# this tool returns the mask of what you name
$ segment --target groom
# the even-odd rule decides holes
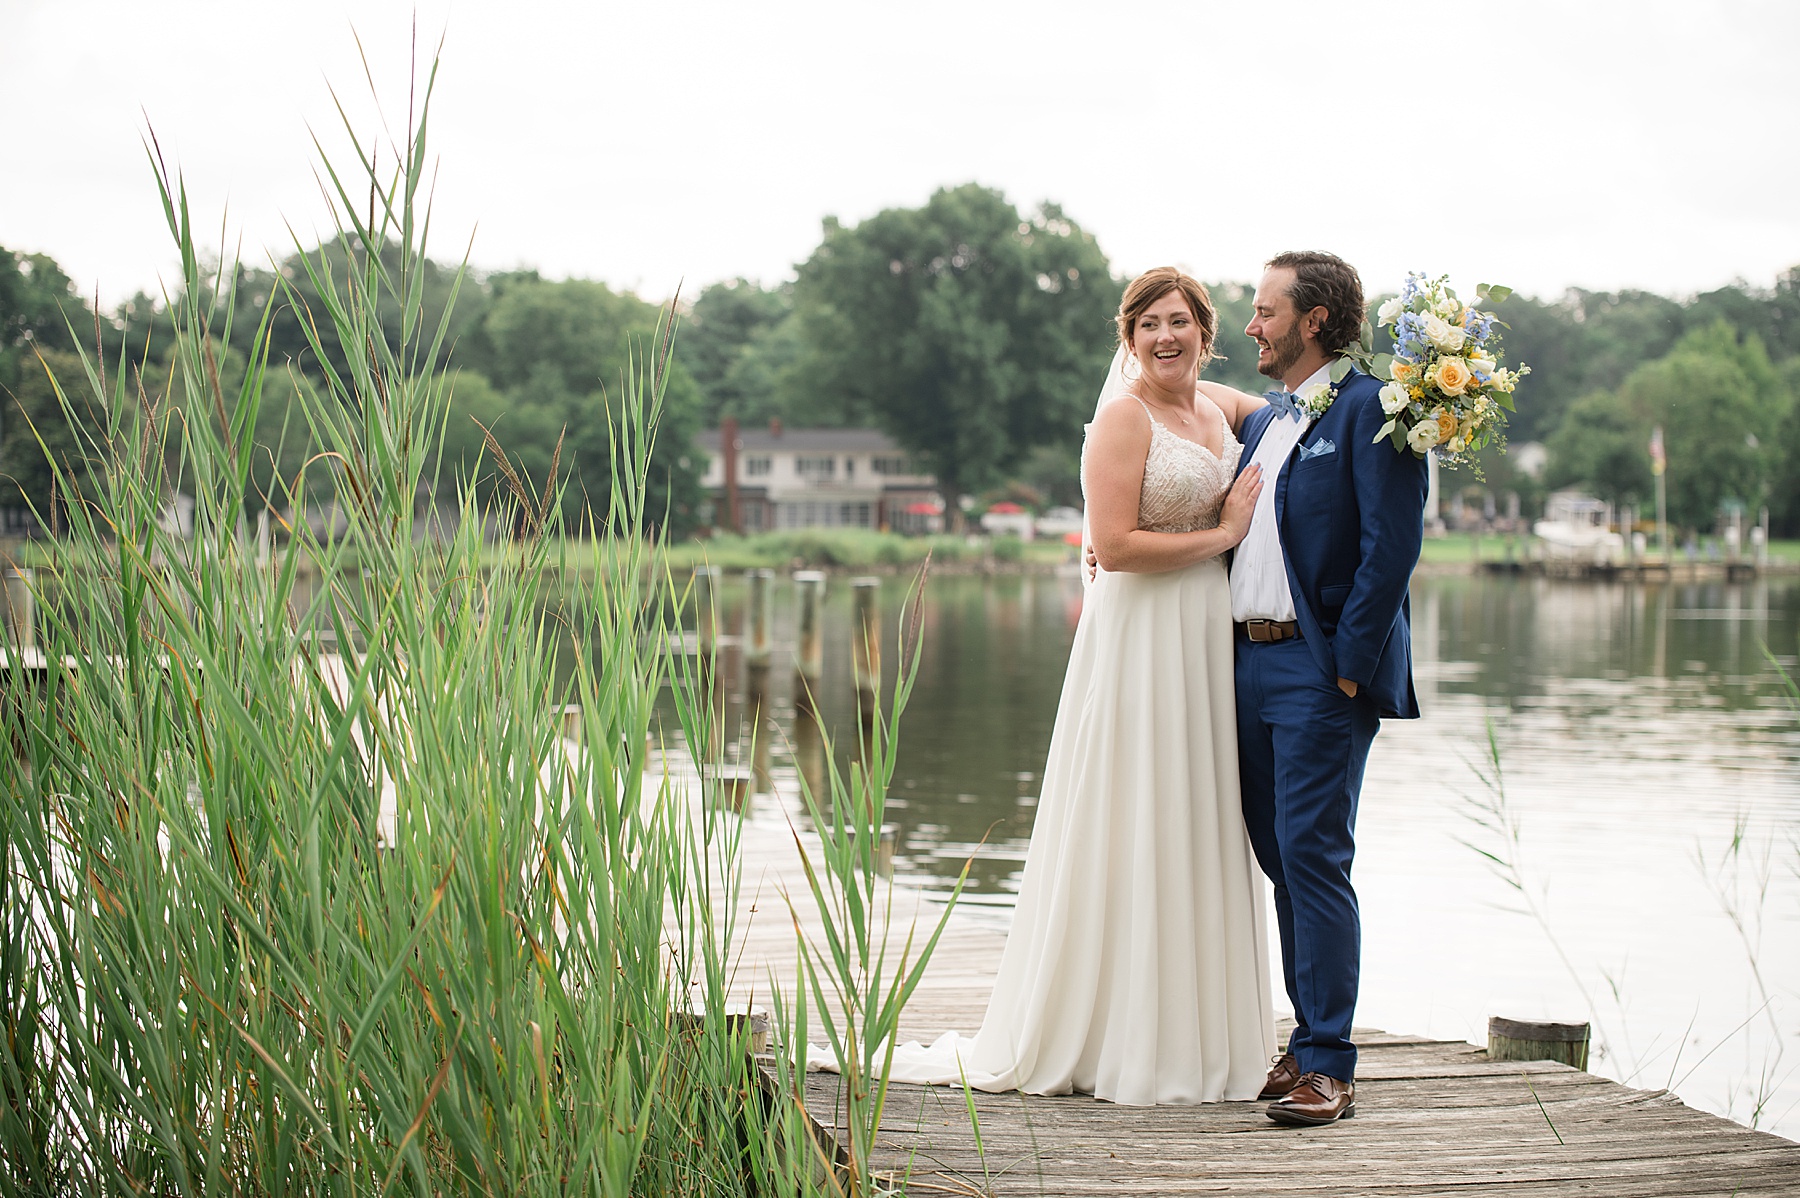
[[[1258,371],[1281,384],[1266,406],[1245,418],[1242,462],[1262,465],[1265,485],[1230,570],[1243,812],[1258,863],[1273,882],[1286,986],[1297,1024],[1262,1093],[1269,1117],[1283,1123],[1312,1127],[1353,1115],[1356,1051],[1351,1038],[1360,960],[1360,917],[1351,879],[1356,809],[1367,754],[1381,718],[1419,716],[1411,673],[1408,583],[1420,551],[1428,469],[1424,460],[1376,435],[1384,421],[1375,378],[1353,369],[1332,389],[1332,369],[1343,349],[1357,344],[1365,310],[1361,281],[1352,267],[1332,254],[1290,251],[1270,260],[1254,297],[1254,315],[1245,331],[1259,345]]]

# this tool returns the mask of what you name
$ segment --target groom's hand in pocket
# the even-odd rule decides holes
[[[1355,698],[1359,689],[1357,682],[1341,677],[1337,678],[1337,685],[1348,697]]]

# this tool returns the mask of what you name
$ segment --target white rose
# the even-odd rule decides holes
[[[1314,383],[1299,395],[1300,405],[1314,415],[1322,414],[1329,406],[1331,398],[1331,386],[1326,383]]]
[[[1415,452],[1424,453],[1439,444],[1439,429],[1436,421],[1428,418],[1422,421],[1408,432],[1406,439],[1409,445]]]
[[[1467,360],[1470,367],[1479,374],[1487,376],[1491,379],[1498,368],[1498,362],[1484,354],[1474,354],[1468,356]]]
[[[1452,353],[1459,351],[1465,342],[1465,332],[1459,327],[1453,326],[1439,316],[1430,315],[1425,318],[1424,327],[1427,337],[1434,347],[1442,351]]]
[[[1446,320],[1457,320],[1460,315],[1461,305],[1459,301],[1448,296],[1443,296],[1437,300],[1434,306],[1437,314]]]
[[[1410,395],[1406,387],[1398,382],[1389,382],[1381,388],[1379,396],[1383,412],[1389,416],[1394,416],[1405,409],[1410,401]]]
[[[1377,315],[1377,323],[1383,326],[1392,325],[1406,310],[1406,306],[1402,299],[1396,296],[1380,306]]]

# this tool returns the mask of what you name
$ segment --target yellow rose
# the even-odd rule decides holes
[[[1462,358],[1446,357],[1438,362],[1433,373],[1432,383],[1447,396],[1461,396],[1473,379],[1473,373]]]
[[[1446,409],[1439,406],[1434,413],[1437,424],[1440,443],[1451,439],[1457,431],[1457,421],[1455,415]]]
[[[1416,373],[1418,368],[1414,363],[1399,359],[1395,359],[1390,368],[1390,375],[1393,380],[1403,382],[1412,379]]]

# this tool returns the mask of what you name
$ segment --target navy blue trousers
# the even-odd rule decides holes
[[[1260,866],[1273,883],[1285,985],[1298,1022],[1288,1044],[1301,1070],[1353,1081],[1357,1054],[1351,1038],[1360,967],[1360,919],[1351,877],[1357,804],[1368,752],[1379,725],[1376,703],[1364,693],[1353,699],[1323,674],[1308,648],[1299,638],[1272,644],[1251,643],[1239,633],[1235,663],[1242,801],[1248,832]]]

